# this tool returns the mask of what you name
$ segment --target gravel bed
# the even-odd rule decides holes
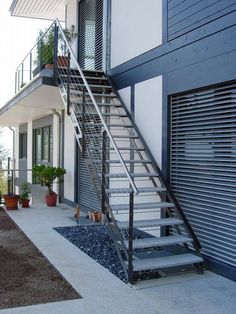
[[[112,237],[110,231],[107,226],[94,224],[92,225],[82,225],[70,227],[58,227],[54,229],[85,253],[111,272],[121,280],[127,284],[127,280],[125,274],[120,261],[114,245]]]

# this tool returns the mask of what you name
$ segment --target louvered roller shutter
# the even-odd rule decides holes
[[[101,208],[100,202],[93,183],[84,160],[80,151],[79,149],[78,151],[78,203],[81,207],[81,208],[93,210],[100,210]]]
[[[83,69],[92,70],[102,70],[103,48],[103,0],[81,0],[79,8],[79,23],[80,27],[79,36],[79,60],[80,64]]]
[[[226,84],[185,94],[171,96],[171,185],[174,192],[203,246],[202,253],[236,267],[236,82]]]

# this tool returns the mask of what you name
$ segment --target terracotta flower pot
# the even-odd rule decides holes
[[[21,204],[22,208],[29,208],[29,204],[30,200],[28,199],[21,199]]]
[[[45,198],[47,206],[56,206],[57,200],[57,195],[55,192],[54,194],[46,195],[45,194]]]
[[[58,56],[57,59],[58,67],[68,67],[68,57],[64,56]]]
[[[101,220],[101,212],[97,211],[92,213],[92,218],[94,222],[100,222]]]
[[[5,201],[7,211],[8,210],[17,210],[18,208],[18,203],[20,196],[18,195],[5,195],[3,196]]]
[[[53,64],[45,64],[44,68],[49,70],[53,70],[54,66]]]

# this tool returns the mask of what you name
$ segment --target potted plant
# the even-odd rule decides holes
[[[21,205],[23,208],[27,208],[29,207],[30,197],[31,190],[29,184],[26,182],[22,182],[20,186],[20,192],[21,190],[20,197],[20,201]]]
[[[48,190],[47,191],[45,197],[46,202],[48,206],[56,206],[57,200],[57,195],[52,189],[53,184],[57,179],[57,183],[63,182],[63,177],[66,172],[67,171],[63,168],[59,167],[54,167],[42,165],[35,165],[33,168],[33,174],[38,182],[43,186],[46,186]]]
[[[53,64],[54,46],[54,28],[50,28],[45,34],[43,30],[40,30],[37,39],[36,54],[36,58],[34,61],[35,68],[33,71],[33,76],[34,76],[39,73],[39,72],[45,68],[50,69],[48,68],[53,68]]]
[[[9,193],[4,195],[3,196],[5,203],[7,211],[8,210],[17,210],[18,208],[18,203],[20,196],[13,193]]]
[[[64,39],[62,35],[59,32],[59,44],[58,55],[57,59],[58,67],[67,67],[68,65],[68,61],[66,44]],[[77,38],[78,34],[75,29],[75,25],[71,25],[71,27],[69,28],[65,28],[63,31],[66,38],[70,45],[76,38]]]
[[[33,72],[34,77],[40,70],[44,69],[53,69],[54,65],[53,66],[54,56],[54,27],[51,27],[45,34],[43,30],[40,30],[38,35],[36,57],[34,64],[37,65]],[[65,43],[63,37],[59,33],[58,58],[58,67],[66,67],[68,64],[68,59],[66,55],[66,50]],[[75,25],[73,25],[69,28],[64,29],[64,33],[69,43],[70,43],[79,35],[75,30]]]

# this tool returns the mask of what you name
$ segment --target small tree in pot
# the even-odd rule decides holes
[[[26,182],[22,182],[20,186],[20,202],[23,208],[27,208],[29,207],[30,197],[31,190],[29,184]]]
[[[47,166],[43,165],[35,165],[33,168],[33,175],[34,175],[36,179],[43,186],[47,186],[48,190],[45,196],[45,199],[48,206],[56,206],[57,199],[57,195],[52,189],[53,184],[56,180],[57,178],[57,183],[59,183],[63,182],[63,177],[66,172],[65,168]]]

